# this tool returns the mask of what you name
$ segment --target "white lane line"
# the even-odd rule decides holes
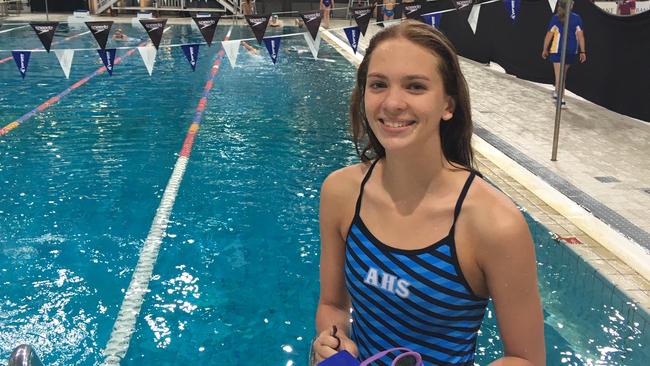
[[[14,30],[24,28],[28,26],[29,25],[22,25],[24,26],[15,27],[13,28],[0,31],[0,34],[3,33],[9,32]]]

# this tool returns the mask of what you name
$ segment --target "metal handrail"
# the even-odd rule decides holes
[[[13,351],[10,357],[8,362],[8,366],[43,366],[43,364],[40,360],[31,346],[26,344],[23,344],[16,347]]]

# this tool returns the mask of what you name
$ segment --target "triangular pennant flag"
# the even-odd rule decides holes
[[[310,12],[305,12],[300,14],[301,17],[306,27],[314,40],[316,40],[318,32],[322,19],[322,15],[321,11],[312,11]]]
[[[66,78],[69,78],[72,63],[74,55],[74,49],[65,49],[61,50],[53,50],[65,74]]]
[[[555,12],[556,11],[557,1],[559,0],[548,0],[549,5],[551,9],[551,12]]]
[[[158,49],[159,45],[161,41],[165,25],[166,25],[167,19],[139,19],[140,23],[142,24],[150,38],[155,48]]]
[[[31,22],[30,24],[36,33],[43,45],[47,52],[50,52],[50,49],[56,29],[58,26],[59,22]]]
[[[366,31],[374,9],[375,5],[364,7],[353,8],[352,13],[357,25],[360,29],[362,34],[365,36]]]
[[[101,49],[105,49],[106,45],[113,22],[114,21],[95,21],[91,22],[85,22],[85,23],[89,29],[99,45]]]
[[[353,53],[357,53],[356,52],[358,45],[359,38],[360,32],[360,28],[358,27],[346,27],[348,28],[344,28],[345,33],[350,45],[353,49]]]
[[[421,17],[424,21],[424,22],[434,27],[439,29],[442,15],[441,13],[437,13],[435,14],[426,14]]]
[[[157,52],[157,49],[153,47],[149,46],[144,46],[146,47],[138,47],[138,50],[150,76],[152,75],[153,67],[154,65]]]
[[[280,50],[280,45],[281,37],[273,37],[269,38],[264,38],[264,40],[265,44],[273,63],[276,64],[279,50]]]
[[[513,23],[515,22],[520,10],[521,4],[521,0],[503,0],[506,10]]]
[[[206,42],[210,46],[211,46],[218,22],[219,22],[221,15],[212,15],[208,17],[194,17],[193,19]]]
[[[116,50],[117,49],[97,49],[98,52],[102,61],[105,66],[109,76],[112,76],[113,69]]]
[[[423,7],[425,3],[426,2],[415,2],[411,3],[403,3],[403,14],[407,17],[405,18],[411,19],[422,20],[421,15],[423,12]]]
[[[230,41],[222,41],[222,47],[223,47],[228,58],[230,62],[231,67],[234,68],[236,64],[237,56],[238,58],[239,49],[241,41],[239,40],[234,40]]]
[[[20,72],[23,79],[25,78],[26,73],[28,66],[31,53],[30,51],[12,51],[12,54],[16,64]]]
[[[467,19],[468,14],[469,14],[473,4],[473,0],[453,0],[455,6],[458,13],[462,18],[463,19]]]
[[[480,13],[481,5],[473,5],[472,8],[468,17],[468,22],[474,34],[476,33],[476,30],[479,18]]]
[[[245,17],[249,25],[253,31],[258,42],[258,44],[261,44],[270,19],[270,15],[259,15],[255,14],[253,15],[246,15]]]
[[[196,64],[198,60],[199,46],[199,44],[187,44],[185,45],[181,45],[181,47],[185,56],[189,63],[193,71],[195,71]]]
[[[304,33],[305,38],[307,42],[309,48],[315,60],[316,59],[318,58],[319,49],[321,41],[320,33],[319,35],[318,33],[316,40],[312,40],[309,36],[308,34]]]
[[[315,40],[312,39],[309,33],[303,33],[304,36],[310,50],[315,60],[317,57],[321,40],[320,34],[318,34]]]

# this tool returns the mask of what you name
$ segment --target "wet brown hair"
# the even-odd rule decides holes
[[[443,84],[445,94],[453,99],[455,108],[452,119],[440,123],[440,138],[444,158],[451,164],[474,170],[474,161],[473,152],[471,147],[472,125],[469,93],[466,81],[461,72],[455,49],[449,40],[441,33],[433,27],[415,20],[405,20],[399,24],[392,26],[381,31],[372,38],[364,58],[357,71],[357,80],[351,96],[350,112],[352,135],[357,153],[363,162],[385,157],[385,149],[371,131],[365,114],[364,101],[364,94],[370,60],[375,49],[382,43],[388,40],[403,38],[430,51],[438,60],[438,68]]]

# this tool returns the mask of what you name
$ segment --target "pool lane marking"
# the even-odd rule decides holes
[[[101,66],[97,70],[76,82],[72,85],[60,93],[46,101],[31,111],[25,114],[16,120],[8,124],[0,129],[0,136],[4,135],[16,128],[21,124],[26,121],[34,115],[48,108],[59,101],[65,96],[75,89],[81,86],[91,79],[98,75],[103,74],[106,70],[105,66]],[[138,49],[136,48],[147,44],[143,42],[136,47],[131,49],[123,56],[117,57],[114,61],[114,65],[119,64],[122,60],[131,55]],[[162,32],[165,32],[171,28],[169,27]]]
[[[18,29],[24,28],[28,26],[29,25],[22,25],[24,26],[20,26],[5,30],[0,31],[0,34],[5,33]]]
[[[87,31],[82,33],[70,36],[58,41],[52,42],[52,46],[77,38],[86,34],[90,33],[90,31]],[[9,56],[0,60],[0,64],[2,64],[9,61],[13,59],[13,56]],[[39,48],[35,48],[29,51],[37,51],[41,49]]]
[[[180,154],[175,164],[174,169],[166,187],[159,206],[142,249],[132,277],[106,347],[103,352],[105,359],[101,366],[119,366],[121,361],[127,353],[131,337],[135,329],[136,322],[144,300],[144,295],[149,292],[148,287],[173,207],[174,203],[188,163],[195,136],[198,132],[209,94],[214,84],[214,79],[217,74],[225,53],[222,47],[217,54],[199,101],[191,124],[185,137]],[[224,40],[228,41],[232,30],[231,26]]]

